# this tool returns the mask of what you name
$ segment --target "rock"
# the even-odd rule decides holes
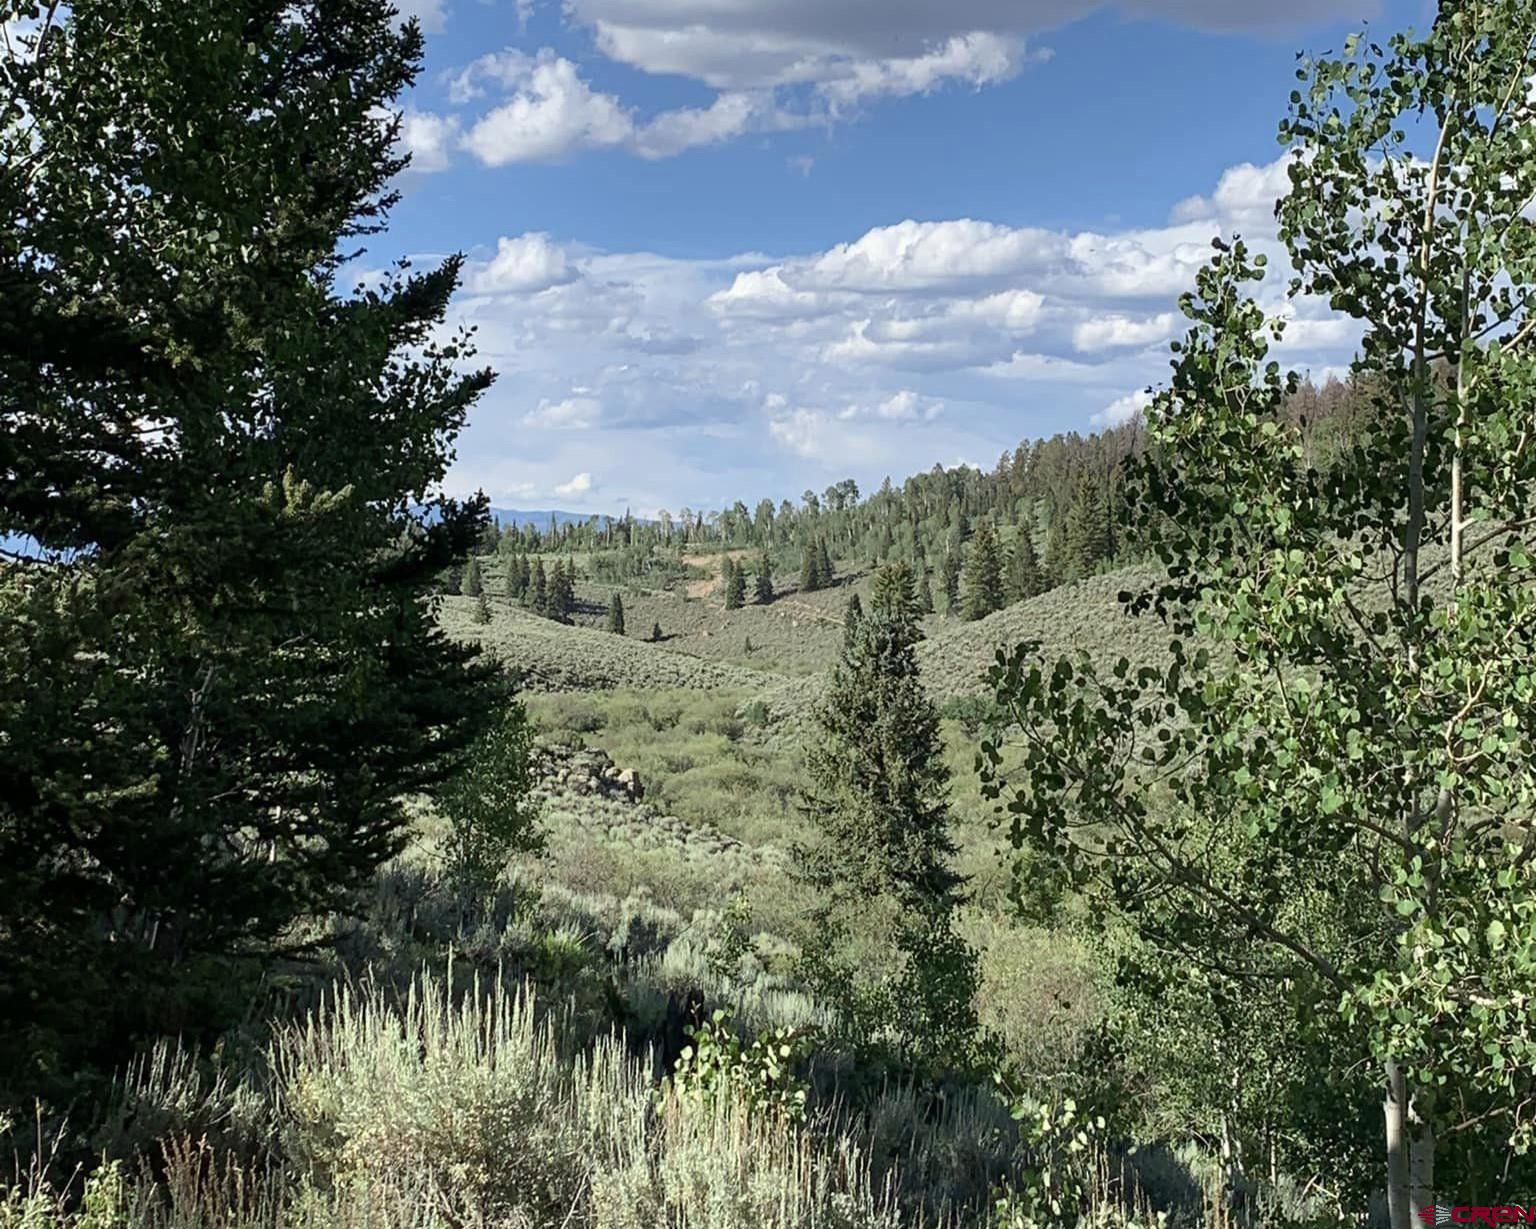
[[[630,798],[638,800],[644,797],[644,787],[638,774],[634,769],[630,768],[618,772],[616,779],[618,784]]]

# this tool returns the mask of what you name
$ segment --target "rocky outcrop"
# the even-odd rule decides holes
[[[535,768],[540,779],[551,789],[578,795],[622,799],[638,802],[644,798],[644,785],[638,773],[632,768],[620,769],[602,749],[577,749],[545,745],[535,747]]]

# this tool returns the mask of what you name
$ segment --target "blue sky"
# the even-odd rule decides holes
[[[1327,50],[1367,19],[1380,30],[1429,22],[1428,0],[490,0],[402,0],[427,31],[427,69],[404,106],[404,140],[414,157],[390,234],[377,238],[356,271],[462,249],[471,259],[453,318],[476,325],[482,356],[502,377],[473,414],[448,484],[456,493],[483,488],[496,503],[642,512],[787,496],[851,475],[867,488],[940,462],[988,465],[1022,439],[1116,421],[1165,370],[1178,300],[1215,235],[1239,232],[1276,253],[1271,206],[1287,181],[1275,137],[1299,49]],[[1319,303],[1296,303],[1284,360],[1320,375],[1348,364],[1356,333]],[[1264,292],[1281,307],[1280,277]]]

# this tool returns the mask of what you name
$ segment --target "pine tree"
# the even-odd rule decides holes
[[[460,583],[460,591],[463,596],[475,598],[482,596],[484,591],[482,577],[477,555],[471,554],[468,559]]]
[[[548,584],[545,567],[542,557],[537,557],[532,566],[532,576],[528,591],[528,605],[533,612],[541,616],[548,615]]]
[[[384,228],[405,160],[391,116],[419,70],[422,35],[383,4],[293,0],[280,6],[140,0],[129,3],[18,6],[49,27],[41,50],[7,4],[0,132],[0,541],[18,535],[61,557],[45,567],[0,566],[0,1030],[0,1094],[64,1101],[93,1085],[91,1064],[113,1066],[161,1031],[219,1032],[244,1005],[247,975],[289,943],[294,921],[339,907],[402,847],[408,795],[439,791],[502,702],[495,671],[440,631],[429,598],[437,577],[482,537],[486,502],[420,498],[442,482],[464,417],[492,380],[445,322],[462,262],[387,274],[355,296],[342,273],[360,238]]]
[[[963,616],[970,621],[979,620],[1005,606],[1005,597],[1002,554],[990,521],[983,519],[977,524],[964,565],[962,581],[964,591]]]
[[[956,1052],[973,1031],[974,957],[953,932],[951,922],[962,881],[949,866],[957,848],[950,834],[947,798],[949,776],[943,758],[937,710],[920,682],[914,648],[920,637],[911,569],[900,563],[880,570],[868,611],[851,621],[839,661],[817,713],[817,734],[805,751],[809,784],[803,801],[817,839],[798,850],[800,876],[824,896],[805,967],[817,989],[839,1004],[855,1023],[873,1029],[894,1024],[913,1051],[932,1061]],[[887,920],[896,963],[871,984],[869,971],[851,966],[846,953],[847,929],[872,914]]]
[[[844,642],[845,646],[851,643],[858,633],[858,626],[861,622],[864,615],[862,603],[858,594],[854,593],[849,598],[845,606],[844,623]]]
[[[523,597],[526,591],[528,582],[528,564],[525,556],[519,554],[508,557],[504,583],[504,594],[508,600],[515,601]]]
[[[651,632],[650,639],[653,643],[657,643],[661,642],[663,638],[663,633],[658,621],[654,621]]]
[[[607,622],[607,630],[611,633],[621,636],[625,635],[625,620],[623,604],[619,593],[615,591],[612,596],[609,607]]]
[[[755,597],[758,604],[765,605],[772,603],[774,596],[772,568],[769,558],[766,553],[759,556],[756,572]]]
[[[483,625],[490,624],[492,617],[492,612],[486,595],[482,592],[476,598],[472,613],[472,618],[475,623]]]
[[[835,582],[835,571],[828,550],[825,538],[820,538],[817,544],[817,558],[816,562],[819,588],[831,587]]]
[[[802,592],[813,592],[821,588],[819,567],[814,543],[807,545],[803,556],[799,587]]]
[[[945,602],[945,616],[952,616],[959,612],[959,590],[961,574],[961,564],[958,551],[951,550],[946,553],[942,566],[940,579]]]
[[[1044,584],[1029,525],[1027,519],[1018,529],[1009,559],[1007,588],[1009,601],[1016,602],[1037,596],[1044,591]]]
[[[562,623],[570,623],[574,610],[574,564],[570,559],[564,559],[557,562],[551,574],[549,583],[546,610],[546,617]]]
[[[919,615],[933,614],[934,606],[931,582],[929,575],[926,570],[920,570],[917,574],[914,589],[916,609]]]
[[[1102,483],[1089,476],[1080,483],[1066,521],[1063,540],[1063,563],[1066,579],[1075,580],[1094,575],[1109,554],[1109,505],[1107,491]]]
[[[740,609],[745,604],[746,588],[746,578],[745,569],[734,561],[727,558],[724,565],[724,584],[725,588],[724,599],[725,608],[729,610]]]

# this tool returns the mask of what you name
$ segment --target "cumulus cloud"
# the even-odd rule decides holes
[[[493,167],[518,162],[555,161],[581,149],[621,146],[633,139],[634,122],[614,96],[593,91],[579,75],[574,63],[545,49],[535,59],[506,60],[504,68],[511,76],[512,96],[476,121],[466,134],[465,145],[482,162]]]
[[[537,408],[524,415],[522,421],[527,426],[550,429],[573,430],[585,430],[596,425],[601,415],[601,404],[591,397],[573,396],[556,401],[542,400]]]
[[[1152,395],[1145,390],[1139,390],[1116,400],[1091,417],[1091,423],[1096,426],[1110,427],[1122,425],[1144,411],[1152,402]]]
[[[459,139],[459,124],[456,118],[407,109],[402,116],[398,141],[411,158],[410,170],[421,173],[430,173],[444,170],[449,166],[453,149]]]
[[[686,75],[723,89],[762,88],[773,85],[869,81],[877,87],[923,81],[927,72],[947,69],[950,79],[973,80],[978,72],[998,73],[997,50],[1107,8],[1129,18],[1151,18],[1218,30],[1295,30],[1321,20],[1368,17],[1374,0],[1297,0],[1285,5],[1208,0],[954,0],[941,4],[892,4],[887,0],[757,0],[747,5],[738,0],[568,0],[568,12],[594,30],[599,48],[606,55],[647,72]],[[911,67],[925,58],[934,62],[931,70]]]
[[[1093,317],[1078,324],[1073,333],[1074,346],[1078,351],[1090,353],[1129,347],[1140,347],[1168,340],[1176,330],[1180,317],[1172,312],[1164,312],[1147,319],[1137,319],[1118,314]]]
[[[570,474],[605,474],[605,483],[582,492],[586,506],[675,506],[680,488],[695,503],[744,490],[778,491],[778,473],[841,469],[864,482],[929,467],[937,457],[992,456],[1036,432],[1119,422],[1146,404],[1140,390],[1167,377],[1166,340],[1184,328],[1175,303],[1210,254],[1209,240],[1268,212],[1258,189],[1222,191],[1219,183],[1206,196],[1209,217],[1151,229],[1072,233],[965,219],[894,222],[811,253],[698,260],[580,248],[542,232],[502,238],[493,253],[465,271],[472,293],[457,301],[454,322],[475,325],[482,358],[504,374],[473,418],[461,455],[509,447],[522,467],[497,474],[501,481],[533,481],[546,496]],[[1266,307],[1289,322],[1281,358],[1298,369],[1323,372],[1349,363],[1359,330],[1318,300],[1286,301],[1286,265],[1271,222],[1243,228],[1250,243],[1271,256],[1271,277],[1254,288]],[[1284,184],[1272,166],[1224,182]]]
[[[578,275],[565,250],[553,242],[546,232],[530,232],[518,237],[500,237],[497,242],[497,253],[488,263],[473,270],[468,279],[468,288],[475,293],[534,293],[573,281]]]
[[[558,485],[553,489],[555,494],[563,497],[567,497],[585,494],[591,491],[593,486],[592,478],[590,472],[579,472],[566,482]]]

